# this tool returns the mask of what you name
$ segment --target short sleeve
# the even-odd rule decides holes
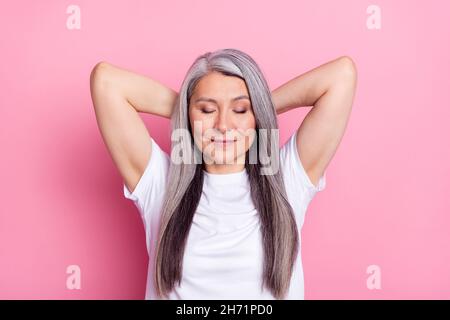
[[[152,152],[149,161],[144,171],[133,192],[130,192],[126,185],[123,183],[123,191],[124,197],[133,201],[137,207],[144,221],[146,228],[147,228],[152,216],[159,213],[162,203],[165,191],[167,177],[170,161],[168,154],[163,151],[151,136]]]
[[[326,172],[321,176],[317,185],[314,185],[307,174],[300,160],[299,154],[297,150],[297,132],[295,131],[280,150],[280,165],[282,169],[287,194],[294,211],[300,215],[301,215],[301,225],[303,222],[303,216],[309,203],[314,197],[316,193],[323,190],[326,185]]]

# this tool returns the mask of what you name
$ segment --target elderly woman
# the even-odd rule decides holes
[[[343,136],[351,111],[357,78],[355,65],[348,56],[340,57],[298,76],[271,92],[259,67],[249,55],[237,49],[222,49],[199,56],[189,69],[178,93],[156,81],[105,62],[97,64],[91,74],[91,93],[98,125],[108,150],[124,181],[123,190],[125,198],[133,200],[139,210],[145,226],[147,247],[150,260],[148,271],[146,299],[304,299],[300,236],[306,210],[314,195],[325,188],[325,171]],[[138,113],[144,112],[172,119],[171,155],[164,152],[150,135]],[[279,144],[277,115],[300,106],[313,106],[297,130],[280,149]]]

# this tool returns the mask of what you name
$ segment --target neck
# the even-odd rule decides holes
[[[245,170],[245,164],[217,164],[213,163],[215,164],[204,164],[204,170],[209,173],[214,174],[227,174],[240,172],[244,170]]]

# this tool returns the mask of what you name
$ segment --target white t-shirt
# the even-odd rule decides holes
[[[250,187],[246,170],[240,172],[228,174],[212,174],[204,171],[204,182],[201,198],[193,219],[186,245],[183,261],[182,281],[180,287],[176,284],[174,290],[169,294],[169,299],[199,299],[203,300],[220,299],[275,299],[265,287],[261,291],[263,259],[263,249],[260,228],[259,217],[250,195]],[[171,157],[151,138],[152,148],[152,155],[148,164],[133,193],[131,194],[124,183],[123,188],[124,196],[135,203],[143,220],[146,233],[146,242],[149,255],[149,264],[145,299],[157,299],[154,287],[154,258],[162,204]],[[296,141],[296,132],[295,132],[280,149],[280,164],[289,201],[293,209],[299,232],[303,224],[306,209],[316,193],[324,189],[326,182],[326,174],[322,175],[316,187],[309,179],[298,157]],[[299,233],[300,248],[286,299],[304,299],[303,269],[301,259],[301,238]]]

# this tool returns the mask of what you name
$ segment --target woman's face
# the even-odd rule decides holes
[[[240,172],[245,165],[245,154],[253,142],[255,135],[255,119],[245,81],[237,77],[224,75],[214,71],[201,78],[197,84],[189,102],[189,117],[194,136],[194,140],[198,148],[202,151],[207,172],[215,173]],[[230,141],[225,143],[221,141]]]

